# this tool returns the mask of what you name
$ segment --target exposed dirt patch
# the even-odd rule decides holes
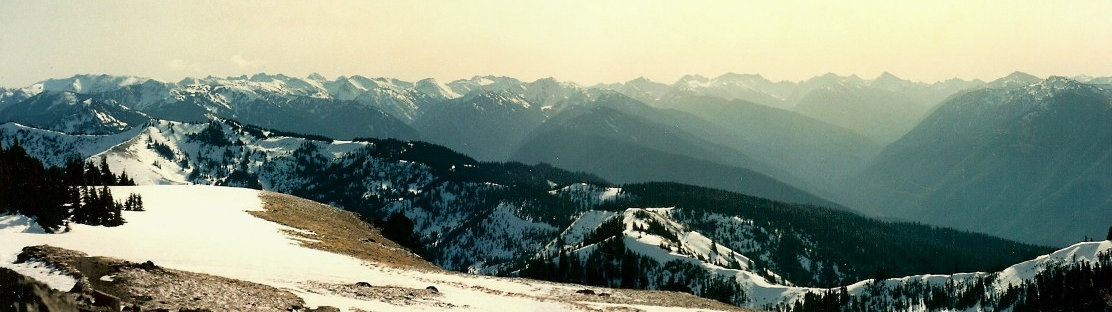
[[[418,289],[388,286],[376,286],[368,284],[343,284],[321,283],[312,283],[307,288],[342,296],[348,298],[369,301],[378,301],[400,306],[422,306],[433,307],[442,309],[465,308],[468,306],[459,306],[439,300],[442,296],[437,290],[431,289]]]
[[[291,292],[264,285],[216,276],[162,268],[151,262],[134,263],[107,257],[90,257],[83,253],[50,246],[32,246],[25,248],[18,258],[24,260],[42,262],[79,279],[72,292],[77,293],[79,302],[94,302],[98,307],[117,300],[109,305],[127,308],[137,307],[144,311],[164,309],[172,311],[188,309],[218,311],[282,311],[302,308],[305,302]]]
[[[287,232],[300,240],[303,246],[346,255],[374,263],[396,268],[438,270],[436,266],[410,252],[396,243],[383,237],[379,231],[353,213],[312,201],[288,195],[270,192],[261,192],[264,211],[251,211],[251,215],[273,222],[303,230]]]
[[[590,290],[595,294],[584,294],[571,291],[553,293],[552,297],[560,300],[572,302],[637,305],[694,308],[721,311],[754,311],[685,293],[665,291],[645,290],[610,289],[603,288],[583,287]],[[636,309],[625,307],[606,307],[605,311],[635,311]]]

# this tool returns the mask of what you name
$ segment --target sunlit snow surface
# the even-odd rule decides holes
[[[13,265],[14,258],[24,246],[45,244],[81,251],[93,256],[107,256],[135,262],[151,261],[160,266],[239,279],[290,290],[302,297],[309,306],[327,305],[380,311],[429,310],[444,309],[429,305],[398,306],[383,302],[374,302],[344,298],[316,288],[307,282],[352,283],[363,281],[382,286],[396,286],[423,289],[427,286],[436,286],[443,296],[436,300],[479,311],[549,311],[572,310],[578,308],[560,301],[540,299],[556,293],[571,293],[577,288],[567,285],[450,273],[433,273],[385,268],[350,257],[303,247],[281,231],[290,228],[251,216],[247,211],[260,210],[262,203],[256,190],[211,186],[140,186],[136,187],[112,187],[119,198],[135,192],[143,196],[146,212],[123,212],[128,224],[118,227],[96,227],[73,224],[72,231],[64,234],[44,234],[27,218],[20,216],[0,216],[0,266],[11,267],[62,290],[68,290],[74,283],[73,279],[33,265]],[[647,309],[652,310],[677,310],[673,308]]]

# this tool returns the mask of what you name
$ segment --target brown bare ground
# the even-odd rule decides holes
[[[19,257],[26,261],[42,262],[79,280],[73,291],[79,298],[91,295],[94,290],[110,295],[118,299],[123,307],[138,308],[144,311],[163,309],[173,311],[181,309],[201,309],[213,311],[282,311],[304,308],[304,301],[291,292],[264,285],[211,275],[170,269],[151,264],[140,264],[107,257],[91,257],[81,252],[43,245],[25,248]],[[105,309],[82,303],[82,311],[97,311]]]
[[[556,294],[552,297],[565,301],[571,301],[629,305],[677,307],[703,309],[717,311],[755,311],[684,293],[665,291],[645,290],[612,289],[587,287],[583,289],[591,289],[598,293],[606,293],[610,296],[587,295],[570,292]],[[625,311],[631,309],[627,307],[607,307],[605,311]]]
[[[264,211],[251,211],[251,215],[276,223],[311,232],[287,231],[290,235],[301,238],[301,244],[307,247],[347,255],[370,262],[396,268],[413,269],[440,270],[435,265],[410,252],[398,244],[383,237],[380,232],[351,212],[346,211],[309,200],[289,195],[270,192],[260,192]]]

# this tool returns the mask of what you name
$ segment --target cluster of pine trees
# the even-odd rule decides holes
[[[34,219],[44,230],[53,233],[67,230],[69,222],[102,226],[117,226],[125,223],[120,212],[124,208],[131,210],[142,210],[142,199],[133,193],[124,204],[117,203],[107,186],[126,185],[134,185],[134,181],[125,174],[113,175],[104,159],[99,165],[77,159],[68,160],[64,168],[44,166],[42,162],[28,154],[17,140],[11,147],[5,148],[0,145],[0,213],[24,215]]]

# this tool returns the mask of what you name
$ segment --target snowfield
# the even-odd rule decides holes
[[[45,234],[26,218],[21,216],[0,216],[0,266],[11,268],[45,282],[57,289],[67,292],[74,284],[73,278],[57,274],[34,263],[17,265],[12,263],[23,247],[44,244],[85,252],[91,256],[108,256],[134,262],[152,261],[159,266],[244,280],[288,290],[301,297],[311,307],[326,305],[349,309],[401,311],[424,311],[448,309],[486,311],[558,311],[597,309],[612,305],[556,298],[585,287],[518,279],[499,278],[444,272],[428,272],[390,268],[343,255],[300,246],[298,240],[282,232],[299,230],[251,216],[248,212],[262,210],[262,203],[257,190],[213,186],[165,185],[157,186],[112,187],[119,198],[134,192],[143,196],[146,212],[123,212],[126,225],[110,228],[73,224],[70,232],[62,234]],[[321,282],[350,284],[362,281],[377,286],[390,286],[423,289],[428,286],[436,286],[442,296],[431,300],[439,302],[401,306],[379,301],[367,301],[341,296],[318,286]],[[640,310],[691,311],[698,310],[671,307],[635,306]]]

